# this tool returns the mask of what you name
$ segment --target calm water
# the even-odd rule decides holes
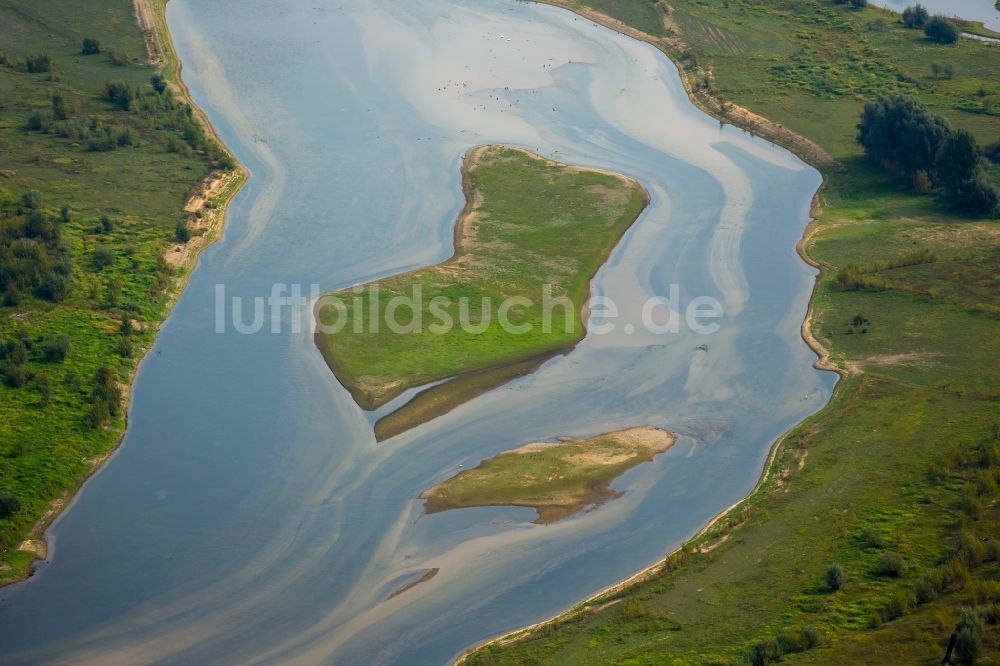
[[[49,532],[55,556],[30,583],[0,591],[0,654],[4,663],[137,664],[245,663],[440,664],[479,639],[546,617],[656,560],[753,487],[773,438],[827,401],[835,377],[810,368],[815,358],[798,336],[814,274],[794,254],[820,176],[787,152],[711,120],[689,104],[672,65],[653,49],[551,7],[494,0],[391,2],[387,0],[171,0],[167,14],[193,95],[253,176],[230,210],[225,239],[208,250],[138,376],[125,445]],[[614,298],[624,315],[677,283],[683,305],[699,294],[718,298],[727,310],[719,333],[592,335],[568,356],[398,438],[376,445],[368,420],[327,370],[307,333],[215,333],[215,284],[244,299],[268,295],[274,282],[318,284],[326,291],[448,257],[454,219],[462,204],[458,168],[465,149],[489,141],[522,145],[570,162],[620,171],[642,181],[653,201],[595,279],[594,292]],[[503,449],[558,435],[587,435],[641,423],[668,427],[682,435],[677,447],[615,482],[625,497],[593,511],[547,526],[534,525],[528,509],[474,509],[422,517],[417,494],[428,485]],[[437,577],[387,602],[388,593],[429,567],[441,567]]]
[[[1000,32],[1000,12],[996,8],[994,0],[919,0],[919,4],[925,6],[931,14],[941,14],[951,17],[955,17],[982,22],[986,27]],[[872,4],[901,12],[907,7],[918,4],[918,0],[872,0]]]

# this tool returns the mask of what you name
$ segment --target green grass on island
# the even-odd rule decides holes
[[[589,282],[620,238],[647,204],[647,194],[636,182],[617,175],[560,164],[515,148],[484,145],[467,153],[462,182],[468,202],[455,228],[455,256],[443,263],[326,296],[317,307],[318,322],[329,329],[317,331],[316,342],[339,380],[365,410],[380,407],[407,389],[451,377],[377,424],[375,433],[381,440],[443,413],[466,400],[515,376],[532,370],[547,358],[571,349],[585,334],[581,311],[589,293]],[[417,307],[394,309],[393,299],[415,297]],[[394,320],[403,328],[387,325]]]
[[[487,506],[518,506],[535,508],[538,514],[537,523],[550,523],[619,496],[617,492],[610,490],[610,483],[629,469],[670,448],[676,438],[665,430],[651,427],[638,427],[607,433],[584,439],[563,438],[556,442],[535,442],[499,454],[482,462],[475,468],[463,471],[423,492],[419,498],[426,500],[425,511],[429,514],[451,509]]]
[[[152,79],[159,71],[148,63],[145,36],[137,23],[132,0],[93,0],[71,3],[48,0],[0,0],[0,583],[24,577],[35,555],[44,553],[39,533],[122,436],[130,375],[152,339],[198,249],[221,224],[221,209],[242,180],[224,151],[208,133],[172,77]],[[162,4],[142,3],[151,22],[162,19]],[[203,201],[193,197],[208,178],[217,185]],[[169,72],[177,72],[170,52],[155,54]]]
[[[839,162],[822,168],[827,179],[818,199],[819,214],[802,248],[823,269],[814,294],[811,331],[845,374],[828,406],[782,437],[766,478],[751,496],[678,551],[641,582],[595,598],[548,623],[475,650],[464,663],[484,665],[565,664],[938,664],[955,630],[960,638],[952,663],[1000,663],[1000,380],[1000,280],[1000,222],[948,213],[931,194],[917,195],[865,160],[853,137],[864,101],[882,93],[909,93],[985,145],[1000,139],[1000,48],[968,39],[949,46],[929,44],[921,31],[905,29],[894,14],[871,7],[860,10],[822,0],[670,1],[670,43],[654,39],[680,64],[695,92],[746,108],[805,135]],[[868,277],[861,288],[838,289],[838,277],[845,269]],[[1000,183],[1000,167],[992,165],[991,181]],[[618,5],[647,4],[646,0],[620,0]]]

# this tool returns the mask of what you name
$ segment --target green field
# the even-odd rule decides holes
[[[548,523],[573,514],[589,506],[597,505],[621,495],[609,489],[611,482],[629,469],[668,449],[675,442],[675,437],[663,430],[650,427],[638,427],[599,435],[583,439],[563,438],[554,443],[532,443],[501,453],[471,469],[463,471],[423,492],[419,498],[426,500],[425,511],[431,513],[460,508],[487,506],[522,506],[536,509],[539,523]]]
[[[212,234],[222,219],[218,211],[241,180],[230,174],[205,210],[186,212],[185,203],[209,174],[231,165],[231,160],[205,130],[174,82],[161,92],[154,91],[143,34],[136,23],[131,0],[96,0],[80,4],[51,0],[0,0],[0,238],[3,242],[3,284],[11,284],[0,298],[0,581],[16,580],[26,574],[38,545],[19,548],[25,538],[37,539],[46,521],[121,438],[130,374],[166,312],[194,253]],[[181,224],[194,238],[182,249],[175,241]],[[85,37],[99,41],[99,53],[81,54]],[[54,280],[66,290],[53,298],[44,280]],[[30,273],[37,267],[46,273],[40,288]],[[167,253],[171,248],[188,262],[170,263]],[[27,71],[44,60],[48,71]],[[163,61],[176,71],[168,52]]]
[[[932,196],[912,194],[865,161],[853,138],[863,101],[889,90],[913,94],[955,126],[970,129],[983,145],[1000,138],[1000,117],[987,112],[1000,89],[1000,49],[964,39],[954,46],[933,46],[920,33],[897,25],[897,16],[872,8],[859,11],[819,0],[702,2],[674,0],[670,17],[685,44],[659,42],[686,70],[691,85],[792,128],[824,147],[840,164],[823,169],[827,180],[818,198],[820,212],[803,250],[824,269],[814,294],[812,332],[846,374],[828,407],[783,437],[765,479],[753,495],[664,562],[664,567],[644,582],[598,598],[537,629],[476,651],[467,664],[590,664],[939,663],[964,609],[973,609],[981,646],[976,664],[1000,662],[1000,511],[997,506],[1000,471],[1000,279],[1000,225],[998,221],[955,217],[939,207]],[[878,285],[862,291],[836,289],[837,272],[849,265],[857,265]],[[932,63],[952,63],[953,78],[939,78],[930,72]],[[834,591],[826,579],[835,564],[842,584]]]
[[[646,194],[637,183],[615,175],[556,164],[519,149],[488,146],[470,152],[466,159],[464,186],[469,203],[456,228],[456,254],[447,262],[330,295],[331,300],[317,310],[318,321],[332,329],[317,332],[316,340],[329,365],[361,406],[369,410],[384,404],[408,388],[448,378],[452,379],[375,429],[380,439],[441,413],[516,374],[530,371],[544,360],[575,345],[585,335],[580,312],[589,292],[589,281],[620,238],[646,205]],[[414,306],[394,310],[392,300],[412,297]]]

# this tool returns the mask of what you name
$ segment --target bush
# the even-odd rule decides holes
[[[886,552],[879,560],[876,571],[881,575],[892,577],[899,577],[906,573],[907,567],[904,558],[899,553],[893,552]]]
[[[831,591],[837,591],[842,587],[846,579],[846,575],[844,569],[838,564],[832,564],[827,570],[825,574],[825,582]]]
[[[910,602],[906,595],[898,591],[890,597],[882,608],[879,614],[882,622],[888,622],[903,616],[909,610]]]
[[[165,92],[167,88],[167,83],[164,77],[160,74],[155,74],[150,78],[150,82],[155,92],[161,94]]]
[[[70,337],[64,334],[46,336],[42,341],[41,346],[43,359],[50,362],[61,362],[66,358],[69,352],[71,344]]]
[[[875,548],[884,548],[886,544],[884,536],[872,527],[866,527],[861,530],[860,538],[866,547]]]
[[[973,664],[978,656],[982,646],[982,623],[977,613],[973,609],[965,608],[961,612],[959,621],[956,625],[955,630],[957,637],[954,654],[961,664]]]
[[[951,79],[954,75],[954,66],[950,63],[941,63],[933,62],[930,66],[933,75],[940,78]]]
[[[943,44],[953,44],[958,41],[960,34],[959,29],[943,15],[935,15],[928,20],[924,27],[925,36],[932,41]]]
[[[94,252],[93,257],[94,264],[98,271],[115,263],[116,259],[116,253],[112,248],[106,247],[100,247]]]
[[[25,63],[26,68],[29,73],[46,73],[50,72],[52,68],[52,64],[50,56],[46,54],[40,54],[27,57]]]
[[[13,363],[6,363],[3,368],[3,374],[7,384],[12,388],[19,388],[24,386],[31,378],[30,372],[21,365]]]
[[[748,659],[753,666],[765,666],[778,660],[782,655],[782,651],[778,642],[773,639],[758,642],[752,646],[748,655]]]
[[[184,221],[179,221],[175,228],[175,238],[178,243],[187,243],[191,237],[191,232],[187,225]]]
[[[6,519],[18,512],[21,507],[21,501],[17,496],[10,493],[5,492],[0,494],[0,519]]]
[[[922,5],[918,4],[913,6],[908,7],[903,11],[901,20],[904,25],[909,28],[923,28],[929,17],[928,11]]]
[[[1000,139],[986,146],[983,150],[983,156],[991,162],[996,163],[1000,163]]]
[[[109,102],[126,111],[130,110],[134,100],[138,97],[130,86],[125,81],[119,81],[115,82],[109,82],[105,84],[103,92],[103,97]]]
[[[800,652],[804,652],[820,645],[822,641],[822,637],[819,631],[811,627],[806,627],[801,629],[792,629],[783,631],[779,633],[776,639],[779,646],[783,654],[791,654]]]
[[[99,41],[93,38],[88,37],[83,39],[82,42],[81,55],[90,55],[99,54],[101,50]]]

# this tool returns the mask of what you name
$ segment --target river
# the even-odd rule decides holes
[[[387,0],[170,0],[168,20],[192,95],[253,177],[232,203],[223,239],[207,250],[137,376],[124,445],[48,532],[52,560],[29,582],[0,591],[0,650],[4,663],[162,664],[441,664],[478,640],[549,616],[662,557],[754,486],[775,437],[827,402],[836,376],[812,369],[815,357],[799,336],[815,274],[794,252],[821,176],[790,153],[708,117],[689,103],[673,65],[654,49],[554,7],[501,0],[394,2]],[[572,353],[399,437],[376,444],[370,421],[328,371],[306,330],[216,332],[216,284],[245,300],[268,296],[275,282],[336,289],[444,259],[451,254],[453,221],[463,204],[458,167],[467,148],[484,142],[510,142],[571,163],[608,169],[637,178],[651,193],[651,203],[594,279],[593,289],[628,311],[678,285],[682,305],[702,295],[721,301],[726,313],[716,334],[624,332],[589,336]],[[646,423],[678,432],[678,445],[614,482],[625,496],[597,509],[542,527],[529,509],[472,509],[422,516],[420,490],[499,451],[559,435],[582,436]],[[433,566],[439,575],[387,601],[388,594]]]

